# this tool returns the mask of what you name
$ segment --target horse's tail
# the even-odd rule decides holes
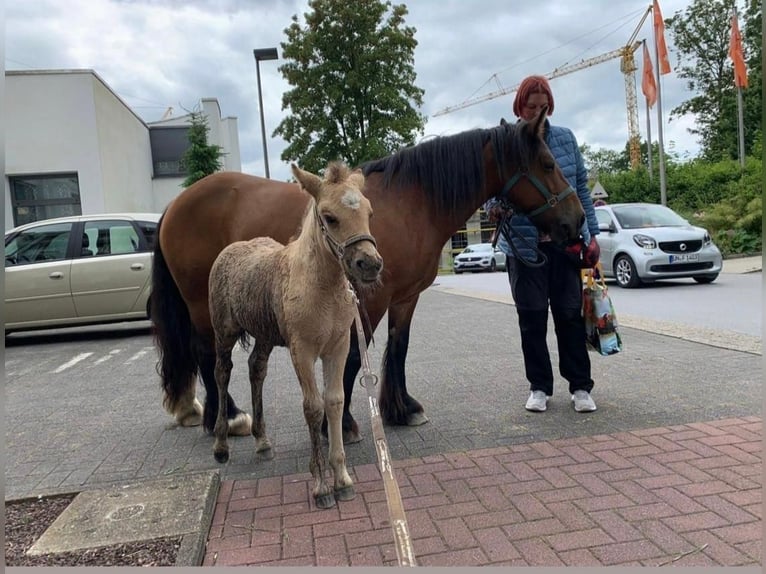
[[[180,400],[193,391],[198,362],[193,349],[193,328],[188,309],[170,272],[163,254],[159,239],[164,214],[158,225],[154,250],[152,273],[151,316],[154,326],[154,340],[159,356],[156,369],[161,379],[162,388],[164,392],[163,405],[170,413],[175,414]]]

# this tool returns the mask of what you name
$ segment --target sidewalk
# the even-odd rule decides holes
[[[445,293],[433,288],[422,293],[411,331],[407,365],[408,389],[423,405],[430,422],[420,427],[385,427],[419,565],[592,565],[755,566],[761,564],[762,500],[761,478],[762,412],[762,360],[761,353],[721,342],[713,346],[698,338],[665,335],[650,328],[624,327],[625,351],[610,357],[592,356],[596,413],[574,413],[564,382],[559,377],[547,413],[528,413],[523,406],[526,396],[519,338],[506,303]],[[105,379],[83,360],[81,374],[63,377],[44,365],[49,354],[40,346],[9,350],[20,367],[6,387],[6,499],[61,492],[90,491],[174,477],[182,481],[197,472],[218,474],[198,491],[173,500],[174,512],[201,521],[199,531],[180,530],[188,542],[183,555],[202,559],[204,565],[395,565],[396,559],[370,426],[366,392],[356,388],[351,405],[365,440],[345,448],[349,470],[356,483],[357,498],[328,510],[315,510],[309,494],[308,435],[289,355],[280,348],[273,353],[263,397],[267,430],[276,456],[267,462],[254,456],[252,437],[232,437],[230,462],[219,466],[212,457],[212,438],[197,428],[175,428],[158,405],[159,390],[151,361],[132,361],[126,349],[124,378]],[[249,405],[246,352],[236,350],[231,390],[239,404]],[[369,362],[378,369],[386,339],[385,321],[377,331]],[[107,357],[111,342],[73,341],[72,348],[81,354],[84,345]],[[725,262],[725,272],[753,269],[761,258]],[[148,352],[150,341],[143,335],[134,341],[136,357]],[[147,497],[144,518],[166,507],[150,508]],[[148,530],[135,523],[136,536],[148,536]],[[121,522],[123,532],[131,527],[130,516]]]
[[[730,566],[753,565],[761,563],[761,420],[756,416],[593,436],[587,441],[568,439],[443,454],[395,462],[397,477],[419,566]],[[357,497],[330,510],[317,510],[309,501],[309,474],[248,480],[225,481],[219,494],[203,565],[390,566],[397,564],[382,481],[374,463],[353,468]]]
[[[759,255],[758,256],[738,257],[724,259],[722,273],[745,273],[758,272],[762,271],[763,257]]]

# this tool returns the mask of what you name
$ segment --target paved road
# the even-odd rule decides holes
[[[509,304],[444,293],[435,287],[423,293],[412,328],[408,367],[408,388],[424,405],[431,422],[418,428],[386,428],[420,565],[511,565],[730,566],[760,564],[761,490],[754,477],[760,473],[761,396],[762,363],[760,355],[624,327],[625,352],[611,357],[592,356],[598,412],[576,414],[560,379],[547,413],[540,415],[523,410],[527,393],[513,308]],[[316,511],[308,495],[308,438],[301,410],[301,397],[286,351],[278,349],[272,357],[264,397],[267,429],[277,452],[270,462],[256,459],[251,437],[232,438],[232,459],[224,466],[213,462],[212,439],[197,428],[177,428],[162,410],[151,337],[144,326],[120,325],[41,335],[12,336],[6,349],[6,499],[47,493],[80,491],[216,469],[223,480],[210,530],[199,535],[206,565],[394,565],[396,560],[373,446],[365,394],[356,389],[351,407],[367,438],[345,449],[358,497],[329,511]],[[247,404],[246,353],[237,351],[231,389],[240,404]],[[379,364],[383,348],[373,348],[370,362]],[[384,324],[375,333],[380,345],[385,339]]]
[[[431,423],[418,428],[387,428],[393,456],[399,459],[457,450],[523,443],[532,441],[758,414],[762,365],[760,356],[709,346],[629,328],[624,328],[625,352],[612,357],[592,356],[599,416],[585,418],[573,412],[560,380],[550,409],[556,416],[534,417],[522,408],[527,395],[514,310],[509,305],[442,293],[433,287],[423,294],[413,323],[407,367],[409,391],[424,404]],[[152,340],[146,328],[124,325],[115,328],[93,327],[55,336],[29,335],[10,338],[6,350],[6,497],[79,489],[127,480],[160,477],[175,472],[219,468],[223,477],[273,476],[306,470],[308,444],[299,391],[286,350],[275,349],[264,394],[267,427],[278,454],[272,461],[256,461],[250,437],[233,439],[231,461],[221,467],[212,458],[212,439],[198,429],[175,428],[162,408]],[[231,390],[239,404],[249,405],[245,352],[237,350]],[[350,464],[372,463],[377,459],[369,439],[347,449]],[[362,429],[370,429],[365,393],[355,390],[352,409]],[[386,332],[383,323],[375,334],[379,345],[369,353],[372,365],[380,364]]]
[[[622,289],[613,281],[607,280],[609,291],[619,319],[623,315],[710,329],[730,331],[751,336],[762,337],[762,273],[749,273],[745,274],[721,274],[713,284],[699,285],[691,279],[658,282],[645,285],[637,289]],[[480,295],[486,294],[511,302],[506,272],[490,273],[471,273],[439,276],[435,283],[442,288]]]

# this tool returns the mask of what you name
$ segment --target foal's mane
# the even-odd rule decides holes
[[[493,128],[468,130],[454,135],[436,137],[403,149],[390,156],[364,163],[361,167],[365,176],[373,172],[383,172],[384,186],[390,189],[396,177],[396,186],[420,185],[424,193],[430,200],[435,209],[444,212],[449,212],[467,203],[476,203],[482,192],[485,181],[483,149],[488,140],[492,143],[494,155],[497,161],[498,172],[501,177],[508,164],[528,165],[536,150],[531,145],[536,139],[522,136],[521,124],[504,123]]]

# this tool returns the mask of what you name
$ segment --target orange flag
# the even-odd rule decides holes
[[[659,74],[662,75],[667,74],[671,72],[668,53],[665,41],[664,32],[664,23],[658,1],[654,0],[653,3],[653,16],[655,39],[657,47],[659,60]]]
[[[735,85],[739,88],[748,87],[748,82],[747,73],[743,53],[741,37],[738,24],[736,13],[732,17],[730,41],[728,55],[732,59],[734,66],[734,79]]]
[[[643,62],[642,91],[646,98],[647,103],[650,108],[656,103],[657,93],[655,78],[649,53],[645,43],[643,45]]]

